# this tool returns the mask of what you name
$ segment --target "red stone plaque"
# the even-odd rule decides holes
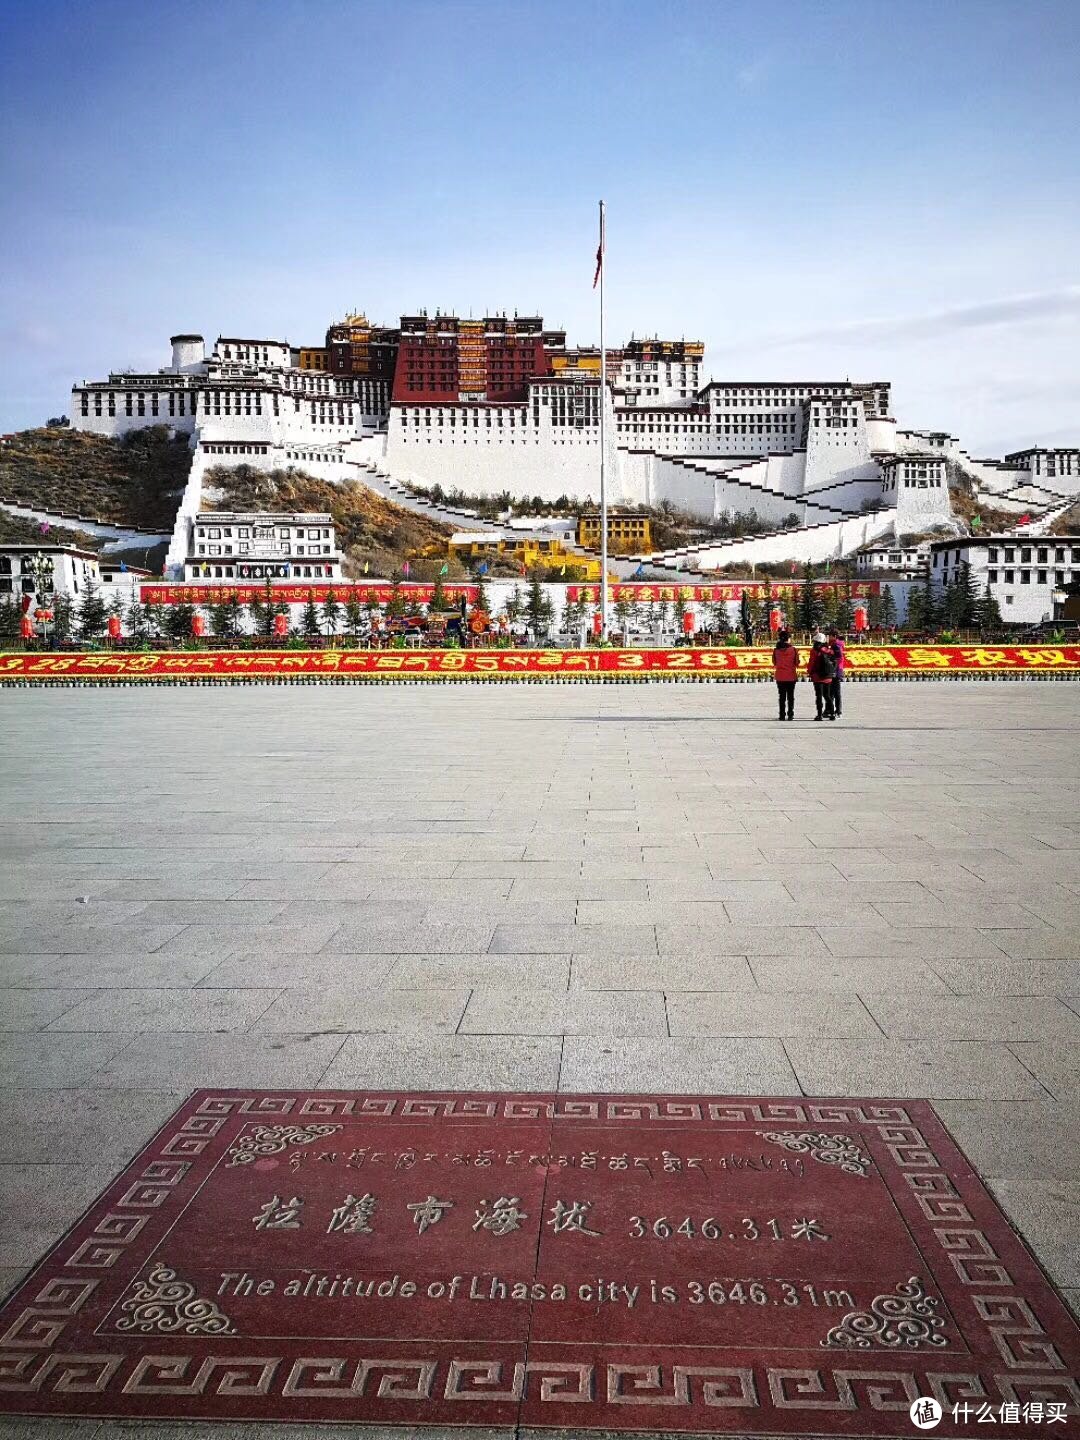
[[[666,1097],[198,1091],[0,1311],[0,1411],[28,1414],[554,1427],[779,1435],[911,1436],[910,1405],[923,1396],[943,1406],[938,1435],[971,1434],[979,1410],[1009,1405],[1048,1424],[1077,1408],[1078,1327],[925,1102]]]

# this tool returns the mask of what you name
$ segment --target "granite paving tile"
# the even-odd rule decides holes
[[[820,926],[817,931],[834,956],[913,957],[932,961],[938,957],[955,958],[999,958],[1002,952],[995,938],[1008,932],[994,932],[995,939],[977,929],[914,927],[905,929],[882,927],[860,926]]]
[[[0,1164],[0,1212],[6,1219],[0,1230],[0,1267],[29,1267],[79,1216],[96,1196],[114,1177],[120,1167],[109,1164],[78,1163]]]
[[[509,922],[497,925],[489,947],[492,954],[562,953],[647,955],[656,953],[655,931],[653,925],[619,926],[538,924],[522,925]]]
[[[760,956],[796,956],[809,957],[828,954],[825,944],[815,928],[787,926],[715,925],[707,927],[690,921],[676,925],[656,926],[658,952],[661,957]]]
[[[936,995],[931,1004],[910,996],[863,994],[863,1001],[885,1034],[893,1039],[915,1039],[926,1037],[947,1040],[1038,1040],[1053,1037],[1080,1040],[1080,1018],[1054,997],[1015,998],[998,996],[992,999],[963,995]]]
[[[993,1099],[1024,1100],[1046,1098],[1045,1090],[1005,1045],[991,1042],[905,1041],[863,1038],[859,1039],[786,1039],[785,1049],[805,1094],[816,1095],[888,1096],[937,1099]]]
[[[1037,1257],[1058,1286],[1080,1287],[1080,1182],[1064,1180],[1010,1179],[991,1179],[990,1187],[996,1198],[1035,1251]]]
[[[149,1141],[179,1105],[189,1089],[168,1076],[168,1090],[151,1090],[138,1083],[119,1095],[102,1091],[96,1075],[92,1087],[55,1089],[7,1089],[4,1094],[4,1123],[0,1131],[0,1163],[47,1163],[111,1165],[118,1171]]]
[[[461,1034],[541,1035],[606,1034],[641,1035],[667,1034],[662,996],[654,993],[574,990],[564,993],[533,989],[474,991],[460,1026]]]
[[[1059,1100],[1080,1100],[1080,1042],[1073,1039],[1048,1039],[1029,1042],[1010,1043],[1009,1048],[1044,1087]]]
[[[559,1088],[567,1092],[799,1095],[799,1084],[780,1041],[765,1039],[678,1039],[648,1036],[605,1036],[598,1044],[594,1037],[570,1034],[565,1038]]]
[[[245,1030],[265,1011],[279,992],[274,989],[137,989],[99,990],[50,1023],[47,1034],[62,1031],[91,1032],[193,1031],[202,1032]]]
[[[89,1083],[93,1076],[129,1042],[131,1035],[107,1032],[76,1034],[58,1034],[55,1030],[0,1034],[0,1090],[9,1087],[68,1088]]]
[[[974,960],[933,960],[933,969],[951,990],[958,994],[986,997],[997,996],[1036,996],[1080,994],[1080,958],[1060,960],[1018,960],[1003,956],[998,959]]]
[[[670,992],[666,998],[669,1031],[672,1036],[698,1036],[752,1038],[781,1038],[790,1036],[849,1037],[879,1038],[881,1032],[857,997],[832,994],[825,997],[807,993],[794,1002],[789,995],[769,993],[739,993],[719,994]]]
[[[72,989],[27,989],[0,989],[0,1031],[36,1031],[41,1029],[85,998],[89,992]]]
[[[390,990],[382,987],[367,989],[357,987],[349,989],[315,990],[292,989],[285,992],[270,1006],[253,1027],[257,1033],[380,1033],[398,1035],[453,1033],[457,1029],[470,994],[468,988]]]
[[[559,1036],[456,1035],[388,1036],[352,1034],[347,1037],[320,1082],[324,1088],[511,1090],[552,1090],[558,1083],[562,1044]]]
[[[388,985],[396,989],[465,987],[485,989],[513,989],[532,988],[565,992],[569,984],[571,957],[556,955],[487,955],[479,956],[445,955],[410,955],[397,957],[387,979]]]
[[[923,994],[942,993],[950,990],[947,981],[926,963],[915,959],[885,959],[854,956],[836,957],[828,956],[807,958],[754,957],[749,965],[761,991],[783,993],[898,994],[902,993]]]
[[[1048,927],[1039,929],[1002,929],[993,932],[994,941],[998,948],[1013,959],[1022,960],[1080,960],[1080,931],[1067,932]]]
[[[752,990],[756,988],[753,974],[745,957],[723,956],[700,957],[608,956],[577,955],[572,958],[571,989],[630,991],[707,991]]]

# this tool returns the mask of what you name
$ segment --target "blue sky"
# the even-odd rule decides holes
[[[301,0],[0,0],[0,429],[15,429],[69,408],[70,382],[123,367],[164,365],[171,332],[233,333],[319,343],[328,321],[355,307],[386,323],[413,308],[539,311],[583,343],[598,338],[592,277],[597,197],[609,203],[609,338],[636,332],[703,338],[717,379],[891,378],[901,423],[953,430],[976,455],[1034,443],[1080,444],[1080,6],[1073,0],[774,0],[730,5],[726,0],[395,0],[394,4]]]

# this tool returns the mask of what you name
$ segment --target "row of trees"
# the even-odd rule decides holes
[[[76,604],[65,594],[53,598],[51,629],[57,640],[95,640],[105,633],[112,616],[136,642],[165,639],[180,643],[190,638],[196,607],[185,603],[168,606],[115,596],[107,604],[97,586],[89,584]],[[929,576],[910,592],[906,628],[926,633],[941,629],[993,631],[1003,626],[999,608],[988,587],[980,594],[968,566],[962,565],[942,594],[935,593]],[[391,576],[391,595],[385,606],[376,601],[340,600],[332,590],[320,604],[310,592],[296,629],[307,639],[344,634],[355,638],[369,634],[378,615],[392,621],[405,618],[409,606],[400,571]],[[855,604],[849,579],[842,579],[829,589],[818,588],[814,565],[807,564],[791,611],[784,616],[788,626],[805,633],[832,627],[846,633],[853,629]],[[246,633],[273,638],[275,617],[289,614],[289,605],[276,599],[271,585],[245,604],[234,596],[204,607],[209,633],[218,639],[235,640]],[[516,585],[501,611],[513,628],[523,622],[536,639],[552,633],[555,606],[536,573],[523,589]],[[680,633],[688,604],[681,598],[648,606],[621,597],[612,608],[616,628],[625,633],[638,627],[646,617],[665,631],[673,626]],[[894,630],[898,620],[893,592],[888,588],[864,602],[871,629]],[[745,595],[739,628],[757,636],[768,633],[771,601]],[[566,603],[563,628],[574,634],[591,623],[594,605],[581,596]],[[16,600],[0,599],[0,638],[18,638],[23,611]],[[728,602],[714,600],[703,607],[707,628],[724,634],[732,629]],[[453,610],[441,576],[436,576],[428,611],[434,614]],[[476,575],[474,611],[491,614],[484,578]]]
[[[935,592],[928,572],[921,587],[913,589],[909,597],[907,624],[909,628],[930,632],[938,630],[966,630],[995,631],[1002,628],[1003,623],[998,602],[991,592],[988,583],[981,593],[971,573],[970,566],[965,562],[959,566],[951,581],[940,594]]]

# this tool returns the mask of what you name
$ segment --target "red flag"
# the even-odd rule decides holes
[[[592,288],[595,289],[601,276],[605,246],[605,219],[603,203],[601,201],[600,216],[600,235],[598,247],[596,254],[596,268]]]

